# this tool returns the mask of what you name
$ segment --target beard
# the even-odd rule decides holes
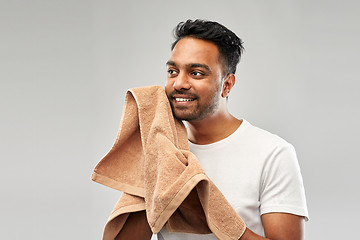
[[[180,120],[189,121],[196,121],[201,120],[205,118],[215,112],[218,108],[220,101],[220,94],[221,88],[219,87],[214,92],[202,97],[196,94],[187,92],[188,91],[175,90],[168,94],[168,97],[172,111],[174,117]],[[190,97],[194,99],[194,103],[190,107],[186,106],[175,106],[174,101],[175,101],[173,97],[175,94],[179,94]]]

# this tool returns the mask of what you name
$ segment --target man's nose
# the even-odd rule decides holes
[[[188,76],[184,73],[179,73],[179,74],[175,79],[173,85],[174,89],[179,90],[187,90],[191,88],[191,85],[189,81]]]

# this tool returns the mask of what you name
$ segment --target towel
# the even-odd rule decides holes
[[[208,177],[196,158],[189,150],[187,134],[183,121],[174,119],[170,105],[164,90],[161,86],[150,86],[131,89],[127,91],[119,131],[115,142],[112,148],[104,158],[97,164],[92,175],[92,180],[99,183],[123,192],[110,215],[104,229],[103,240],[114,239],[124,225],[130,213],[145,210],[149,225],[153,233],[157,233],[164,227],[169,231],[202,234],[214,233],[216,237],[222,240],[236,240],[240,238],[246,229],[245,223],[227,201],[220,191]]]

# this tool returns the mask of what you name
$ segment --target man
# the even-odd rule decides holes
[[[247,228],[240,240],[272,239],[277,240],[294,240],[303,239],[303,230],[304,220],[308,217],[302,180],[294,149],[290,144],[277,136],[255,127],[246,121],[238,119],[231,115],[227,108],[227,100],[231,90],[235,83],[235,71],[243,50],[242,41],[232,32],[223,26],[215,22],[199,20],[193,21],[189,20],[178,25],[175,30],[176,41],[172,44],[172,53],[167,63],[168,69],[168,74],[165,88],[174,116],[187,122],[190,150],[196,155],[207,174],[222,192],[232,206],[247,224]],[[125,235],[128,230],[134,240],[134,233],[139,234],[138,239],[149,239],[151,235],[144,212],[131,214],[121,234]],[[216,239],[215,235],[197,235],[182,233],[171,233],[163,229],[158,235],[158,239]],[[132,223],[133,216],[143,215],[142,222]]]

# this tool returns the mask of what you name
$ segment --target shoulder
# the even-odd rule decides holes
[[[244,129],[242,134],[243,136],[245,141],[250,145],[252,145],[259,150],[263,149],[266,150],[271,150],[285,148],[289,148],[293,149],[293,146],[288,142],[284,139],[277,135],[268,131],[253,125],[247,121],[243,119]]]

